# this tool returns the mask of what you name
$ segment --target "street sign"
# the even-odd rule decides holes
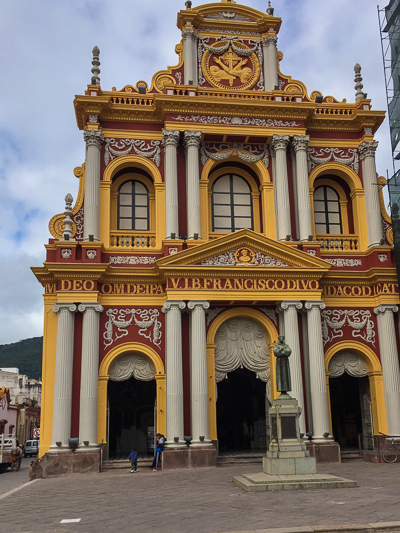
[[[35,428],[33,432],[33,437],[35,438],[39,438],[40,436],[40,428]]]

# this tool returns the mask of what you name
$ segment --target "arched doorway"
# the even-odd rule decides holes
[[[143,354],[137,353],[128,353],[118,357],[111,363],[109,371],[108,394],[108,457],[116,459],[125,459],[135,447],[139,455],[143,457],[154,452],[155,414],[156,389],[155,374],[156,370],[153,362]]]
[[[368,367],[359,354],[348,350],[343,350],[336,353],[329,362],[331,411],[332,419],[332,429],[335,439],[339,444],[342,450],[350,450],[359,448],[359,435],[364,435],[360,443],[363,449],[373,449],[373,424],[370,385],[368,377]]]
[[[220,454],[236,452],[242,453],[261,450],[265,453],[268,436],[267,417],[270,398],[270,374],[267,332],[263,326],[253,319],[244,317],[236,317],[227,320],[220,325],[215,336],[215,358],[217,429]]]

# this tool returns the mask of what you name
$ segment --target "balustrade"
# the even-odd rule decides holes
[[[156,248],[156,240],[155,233],[146,232],[144,233],[115,231],[111,233],[110,240],[110,246],[113,248],[124,248],[128,249],[147,248]]]
[[[359,251],[359,241],[358,236],[354,235],[346,235],[342,234],[338,235],[324,234],[318,234],[316,237],[316,241],[321,243],[321,251],[337,252],[348,251]]]

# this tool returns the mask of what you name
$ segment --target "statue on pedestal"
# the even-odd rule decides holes
[[[285,343],[285,338],[282,334],[278,337],[278,341],[273,347],[273,353],[277,359],[276,366],[276,376],[277,390],[278,392],[285,393],[292,390],[291,385],[291,380],[289,362],[289,358],[292,352],[291,348]]]

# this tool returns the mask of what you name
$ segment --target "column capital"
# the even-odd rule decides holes
[[[177,309],[181,311],[185,309],[186,305],[184,301],[178,300],[167,300],[164,304],[162,308],[162,312],[166,314],[166,313],[172,309]]]
[[[271,34],[263,37],[262,38],[262,44],[266,46],[270,46],[268,45],[273,44],[276,46],[278,38],[277,35]]]
[[[272,138],[271,147],[275,152],[279,150],[286,150],[289,143],[289,135],[278,135],[274,134]]]
[[[321,310],[325,309],[325,303],[321,300],[316,300],[314,301],[306,301],[304,305],[305,309],[310,310],[314,308],[318,308]]]
[[[56,314],[57,313],[62,310],[66,310],[71,312],[74,313],[77,311],[77,307],[75,304],[71,303],[57,303],[53,306],[53,310]]]
[[[301,310],[303,306],[303,304],[299,301],[282,301],[279,306],[280,309],[285,310],[292,308],[296,309],[297,310]]]
[[[306,151],[310,138],[308,135],[293,135],[292,145],[296,153],[302,150]]]
[[[101,131],[91,130],[84,130],[84,134],[83,132],[85,142],[87,147],[92,146],[94,146],[100,149],[104,140],[104,136],[102,132]]]
[[[200,307],[205,310],[209,309],[210,305],[211,304],[207,301],[203,300],[190,300],[187,305],[188,309],[193,310],[196,308],[194,307]]]
[[[90,303],[88,303],[84,302],[86,303],[81,303],[78,307],[78,311],[82,313],[86,311],[87,310],[92,310],[99,313],[103,312],[103,310],[104,310],[102,305],[96,302]]]
[[[389,304],[380,304],[380,305],[374,308],[374,313],[377,315],[385,313],[387,311],[394,313],[398,312],[399,308],[397,305]]]
[[[182,37],[184,40],[189,38],[193,40],[195,40],[197,39],[197,35],[196,31],[192,28],[185,28],[182,32]]]
[[[162,142],[163,146],[168,146],[168,145],[172,146],[177,147],[179,142],[180,131],[178,130],[169,130],[163,129],[162,131],[163,137]]]
[[[368,157],[375,157],[375,152],[378,146],[378,142],[375,141],[371,142],[363,141],[359,146],[360,157],[361,161]]]
[[[193,146],[197,148],[197,149],[200,147],[202,131],[186,131],[188,130],[184,131],[184,143],[186,148],[190,147],[188,146]]]

